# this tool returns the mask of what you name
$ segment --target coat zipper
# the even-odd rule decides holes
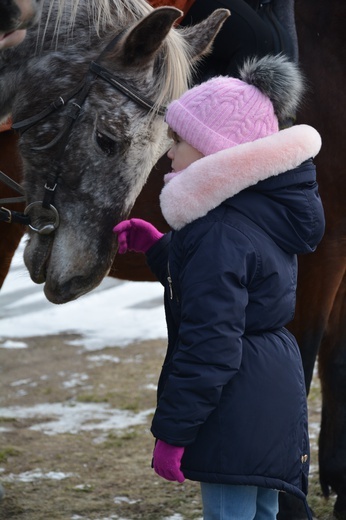
[[[167,279],[169,287],[170,299],[171,300],[173,300],[173,285],[170,271],[169,260],[167,263],[167,268],[168,274]]]

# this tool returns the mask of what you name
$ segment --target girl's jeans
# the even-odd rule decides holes
[[[252,486],[232,485],[208,483],[201,483],[201,487],[203,507],[203,520],[275,520],[278,512],[278,491],[270,489]]]

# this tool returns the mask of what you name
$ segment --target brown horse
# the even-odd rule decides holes
[[[326,233],[315,254],[300,258],[296,317],[291,327],[300,344],[308,390],[310,384],[315,360],[318,352],[319,360],[319,372],[322,389],[322,419],[319,443],[319,457],[320,481],[324,495],[328,497],[332,489],[337,495],[334,512],[337,519],[346,518],[346,323],[345,288],[346,246],[345,206],[344,202],[346,150],[344,146],[346,139],[346,104],[344,93],[346,78],[345,60],[346,56],[346,39],[343,20],[346,16],[346,4],[340,0],[319,1],[296,0],[296,23],[298,34],[300,63],[310,84],[309,96],[299,115],[299,120],[309,123],[319,131],[322,137],[322,149],[316,160],[319,184],[326,215]]]
[[[0,170],[4,172],[18,183],[21,179],[21,161],[17,146],[18,138],[14,131],[10,129],[9,125],[5,124],[0,127]],[[25,227],[17,222],[10,225],[4,222],[0,222],[0,288],[6,277],[11,264],[12,258],[25,231]],[[0,184],[0,198],[15,197],[19,194],[4,184]],[[10,208],[16,211],[23,211],[25,205],[20,203],[14,203]]]
[[[301,348],[307,386],[309,390],[315,360],[319,353],[319,370],[323,397],[322,420],[319,447],[320,477],[323,494],[327,497],[332,489],[337,495],[335,506],[335,518],[346,519],[346,382],[346,346],[343,339],[346,334],[345,277],[345,214],[343,197],[345,189],[343,171],[346,136],[346,104],[343,93],[346,80],[345,60],[346,50],[343,21],[346,17],[346,4],[340,0],[295,0],[295,13],[299,47],[299,59],[310,86],[306,101],[298,115],[298,121],[311,124],[322,134],[323,149],[316,159],[320,191],[325,207],[327,226],[325,236],[316,253],[299,258],[299,273],[296,316],[290,327],[296,336]],[[158,207],[158,195],[162,185],[162,172],[168,167],[164,157],[153,170],[130,215],[150,220],[164,232],[167,228]],[[110,274],[119,278],[134,280],[151,280],[152,276],[146,266],[143,256],[128,253],[122,256],[117,256]],[[280,511],[280,518],[290,520],[304,517],[293,510],[289,512]],[[4,241],[5,234],[0,235],[0,252],[7,246]],[[8,135],[11,146],[15,146],[15,136]],[[13,234],[12,228],[3,226],[6,233]],[[7,248],[7,259],[12,255]],[[11,245],[16,248],[16,238]],[[1,150],[4,142],[1,135]],[[0,270],[2,260],[0,254]]]

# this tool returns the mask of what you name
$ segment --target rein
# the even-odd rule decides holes
[[[13,123],[12,128],[22,134],[44,119],[68,104],[75,97],[67,113],[68,121],[56,137],[47,145],[39,147],[32,147],[32,150],[39,151],[50,149],[56,147],[57,151],[53,163],[53,169],[48,175],[45,183],[43,200],[33,202],[26,207],[23,213],[15,212],[3,207],[0,208],[0,220],[8,223],[17,222],[27,225],[34,231],[40,234],[51,234],[59,225],[59,214],[53,203],[55,191],[57,187],[60,174],[60,165],[63,158],[72,128],[79,115],[92,86],[98,77],[109,83],[112,87],[121,92],[138,105],[149,112],[154,111],[159,115],[163,116],[165,112],[165,107],[156,105],[152,100],[141,95],[124,80],[116,76],[110,71],[101,65],[100,62],[106,53],[117,45],[123,34],[123,30],[108,44],[95,61],[91,62],[83,80],[77,87],[64,97],[60,96],[43,110],[37,114],[19,122]],[[24,189],[0,171],[0,180],[24,196],[5,199],[0,199],[0,203],[25,202]],[[38,224],[34,226],[32,216],[34,212]]]
[[[0,204],[9,204],[16,203],[25,202],[24,189],[17,183],[0,170],[0,181],[1,181],[15,191],[21,194],[21,196],[4,198],[0,199]],[[30,220],[28,216],[23,213],[11,210],[1,206],[0,209],[0,222],[13,223],[18,223],[26,225],[29,225]]]

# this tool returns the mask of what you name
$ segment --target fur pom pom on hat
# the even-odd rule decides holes
[[[302,96],[304,85],[300,71],[295,64],[282,55],[264,57],[260,59],[254,58],[245,62],[240,72],[240,79],[225,76],[213,78],[191,89],[169,105],[166,114],[166,121],[171,128],[175,132],[185,141],[205,155],[210,155],[221,150],[268,136],[279,131],[279,122],[295,114]]]

